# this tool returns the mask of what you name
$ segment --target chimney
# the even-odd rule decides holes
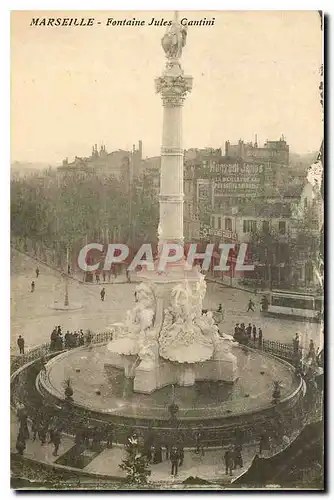
[[[139,160],[142,160],[142,140],[139,140],[138,146],[139,154]]]
[[[229,141],[225,141],[225,156],[228,156],[229,151],[229,147],[230,143]]]

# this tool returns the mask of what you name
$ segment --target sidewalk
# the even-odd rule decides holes
[[[12,250],[18,253],[20,253],[44,266],[64,276],[67,276],[68,278],[81,284],[93,286],[94,285],[99,286],[103,286],[117,284],[127,284],[128,282],[127,278],[125,274],[120,274],[116,278],[112,277],[110,280],[102,281],[102,278],[98,284],[94,278],[94,282],[86,282],[84,279],[85,271],[77,271],[73,273],[69,274],[65,272],[65,270],[59,268],[52,264],[47,263],[36,256],[32,255],[28,253],[18,249],[12,246]],[[130,278],[131,282],[135,283],[139,281],[134,273],[130,273]]]
[[[209,282],[216,283],[227,288],[230,288],[239,290],[256,295],[260,295],[266,291],[262,289],[256,289],[252,287],[247,287],[247,286],[240,283],[240,278],[232,278],[232,281],[229,277],[225,277],[224,279],[217,277],[206,275],[206,280]]]
[[[234,470],[232,475],[225,475],[225,466],[223,458],[226,448],[218,448],[206,449],[204,456],[197,455],[194,449],[184,449],[184,460],[177,477],[171,477],[171,465],[169,460],[164,460],[160,464],[151,464],[151,474],[149,481],[153,483],[181,483],[190,476],[196,477],[220,484],[230,484],[238,477],[247,471],[258,451],[258,443],[244,445],[242,454],[243,458],[243,468]],[[110,476],[124,478],[125,474],[119,467],[122,460],[126,455],[123,445],[114,444],[112,448],[106,448],[97,454],[87,449],[84,453],[89,463],[80,471],[99,476]],[[63,434],[57,457],[53,456],[53,445],[48,443],[42,445],[37,437],[36,442],[29,438],[26,443],[26,448],[23,456],[42,463],[57,466],[55,462],[61,459],[74,445],[74,437]],[[16,454],[16,439],[18,432],[18,422],[15,413],[11,409],[11,452]],[[282,450],[283,446],[279,449],[264,452],[261,457],[266,458]],[[91,455],[91,461],[88,460]]]

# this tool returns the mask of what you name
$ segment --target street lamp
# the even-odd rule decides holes
[[[69,249],[67,245],[67,264],[65,278],[65,295],[64,306],[67,307],[69,306],[68,287],[68,280],[69,262]]]

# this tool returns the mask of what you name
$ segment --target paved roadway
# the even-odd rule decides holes
[[[69,297],[70,303],[81,303],[83,308],[76,311],[56,311],[51,308],[55,300],[64,301],[64,282],[59,273],[39,264],[40,274],[39,278],[35,279],[36,260],[13,251],[11,261],[11,349],[15,354],[17,350],[16,340],[19,334],[23,335],[28,349],[45,342],[49,341],[50,334],[55,325],[61,325],[63,332],[67,330],[90,329],[96,332],[102,331],[112,323],[125,320],[125,311],[134,305],[134,290],[135,284],[105,284],[106,294],[105,302],[100,301],[100,291],[103,285],[83,284],[70,280],[69,287]],[[236,322],[248,324],[250,322],[262,327],[264,338],[284,342],[290,342],[297,331],[302,332],[307,329],[311,338],[318,344],[320,326],[316,324],[310,324],[287,320],[262,317],[260,313],[260,297],[240,290],[227,288],[215,283],[208,283],[206,296],[202,307],[216,309],[221,302],[225,310],[225,319],[221,328],[225,333],[233,333]],[[250,296],[255,303],[255,312],[247,313],[247,306]],[[32,279],[36,284],[35,291],[31,294],[30,287]]]

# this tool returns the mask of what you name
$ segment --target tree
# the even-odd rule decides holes
[[[127,479],[130,483],[139,484],[146,484],[148,477],[152,474],[148,467],[148,458],[145,456],[143,447],[136,436],[129,437],[126,446],[126,451],[128,455],[122,462],[119,467],[126,472]]]

